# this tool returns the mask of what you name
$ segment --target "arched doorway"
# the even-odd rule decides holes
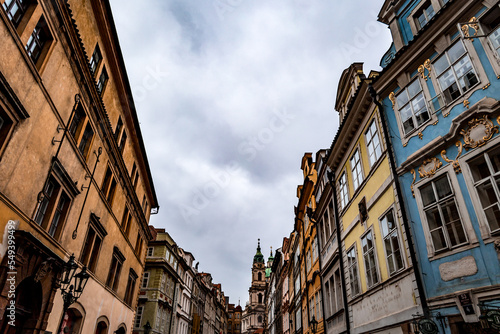
[[[0,333],[5,334],[11,334],[32,333],[36,328],[38,320],[40,315],[43,295],[40,282],[35,282],[33,277],[28,277],[19,284],[16,289],[16,296],[15,309],[11,310],[7,309],[4,314],[4,318],[2,321],[2,326]],[[10,319],[15,318],[14,323]],[[14,317],[10,318],[11,312]]]
[[[79,334],[81,330],[82,324],[82,319],[83,317],[80,311],[75,308],[69,308],[66,312],[62,323],[61,330],[58,334],[69,334],[67,333],[75,334]]]
[[[109,323],[108,319],[104,316],[102,316],[97,319],[97,323],[96,327],[95,334],[108,334],[109,327]]]
[[[126,334],[126,329],[124,325],[122,325],[124,324],[120,325],[118,329],[117,329],[115,333],[118,334]]]

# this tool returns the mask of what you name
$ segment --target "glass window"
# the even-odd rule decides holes
[[[106,281],[106,285],[111,288],[115,291],[117,291],[120,276],[122,265],[125,259],[121,253],[117,248],[115,248],[112,257],[110,269],[108,275],[108,277]]]
[[[382,235],[384,239],[384,244],[386,252],[386,256],[390,275],[404,268],[404,263],[402,257],[400,246],[398,231],[395,219],[393,210],[392,209],[380,220]]]
[[[420,29],[424,27],[435,14],[434,10],[431,4],[430,4],[427,6],[416,15],[417,21]]]
[[[97,262],[103,237],[91,224],[89,227],[85,241],[83,250],[81,254],[80,260],[82,264],[86,266],[90,271],[95,272]]]
[[[24,0],[7,0],[3,3],[3,7],[8,17],[11,21],[16,27],[18,26],[29,5],[30,1]]]
[[[463,44],[461,40],[460,40],[435,61],[433,65],[434,67],[439,84],[444,96],[446,103],[450,103],[459,97],[479,82],[478,78]]]
[[[420,195],[423,203],[425,216],[428,226],[432,243],[436,252],[443,250],[450,249],[461,245],[467,242],[467,239],[458,210],[454,193],[447,175],[447,173],[420,188]]]
[[[407,86],[402,92],[397,95],[396,100],[397,107],[399,111],[404,133],[407,134],[424,124],[430,117],[425,100],[421,85],[418,79],[416,79]]]
[[[69,127],[69,132],[74,140],[81,154],[86,158],[90,149],[93,137],[94,137],[94,132],[89,120],[80,104],[75,111]]]
[[[34,29],[26,44],[25,48],[28,54],[35,64],[36,64],[40,57],[44,48],[52,39],[45,20],[42,16]]]
[[[374,119],[369,126],[365,133],[365,137],[370,164],[371,167],[379,159],[382,153],[381,146],[377,129],[376,120]]]
[[[96,44],[94,51],[90,60],[90,70],[94,76],[102,59],[102,55],[98,44]]]
[[[97,83],[97,89],[99,94],[102,95],[103,92],[105,87],[108,80],[108,75],[105,67],[102,68],[101,74]]]
[[[133,269],[130,269],[126,288],[124,301],[129,305],[132,305],[134,298],[135,287],[137,279],[137,275]]]
[[[372,231],[369,231],[361,240],[365,268],[367,279],[367,286],[368,288],[378,283],[378,272],[376,260],[375,256],[374,243]]]
[[[363,175],[361,163],[361,159],[360,154],[358,148],[354,153],[350,160],[353,179],[353,185],[355,191],[363,181]]]
[[[141,283],[141,288],[147,288],[148,286],[150,274],[150,272],[146,272],[148,271],[144,272],[143,276],[142,285]]]
[[[341,209],[343,209],[347,204],[349,200],[348,186],[347,183],[347,177],[345,172],[343,172],[339,179],[339,194]]]
[[[144,308],[143,306],[139,306],[137,309],[137,310],[134,322],[134,328],[141,328],[141,324],[142,316]]]
[[[492,233],[500,231],[500,148],[495,148],[484,153],[470,162],[469,164],[478,198],[481,205],[480,214],[484,215],[489,228]]]
[[[356,253],[355,247],[352,247],[347,253],[347,262],[349,274],[349,278],[351,291],[351,297],[352,297],[360,293],[359,280]]]

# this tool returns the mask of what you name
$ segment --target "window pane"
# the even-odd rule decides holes
[[[482,205],[483,209],[487,208],[498,201],[494,190],[490,180],[488,180],[482,184],[477,187],[479,198]]]
[[[439,75],[445,71],[449,66],[449,63],[447,57],[446,59],[446,55],[442,55],[434,64],[434,68],[436,72],[437,75]]]
[[[435,202],[436,201],[431,182],[429,184],[423,187],[422,187],[420,191],[424,207]]]
[[[500,148],[497,148],[487,153],[488,156],[493,168],[494,172],[495,173],[496,173],[500,172]]]
[[[466,236],[461,223],[457,208],[454,199],[445,203],[442,207],[443,216],[447,226],[447,230],[450,240],[452,246],[458,245],[466,242],[467,240]]]
[[[441,228],[443,224],[442,221],[441,216],[437,207],[428,210],[426,210],[426,215],[429,227],[431,231],[438,228]]]
[[[438,199],[443,199],[443,198],[452,194],[452,190],[447,177],[446,175],[435,181],[435,187],[437,191]]]
[[[447,248],[446,242],[444,236],[442,229],[438,229],[438,230],[431,232],[431,236],[432,240],[435,250],[436,251],[443,250],[441,249]]]
[[[422,90],[420,84],[418,80],[414,80],[408,87],[408,92],[410,99],[412,99]]]
[[[491,33],[489,37],[492,44],[495,49],[496,49],[500,48],[500,27]]]
[[[409,98],[406,90],[405,90],[399,94],[396,99],[397,99],[397,104],[400,108],[406,104],[409,100]]]
[[[445,90],[451,86],[456,83],[455,77],[453,74],[453,73],[452,69],[450,69],[447,71],[439,77],[439,82],[442,89]],[[450,89],[455,90],[454,86]]]
[[[456,44],[451,47],[447,53],[448,53],[450,60],[453,63],[457,60],[464,54],[465,54],[465,50],[462,43],[461,42],[457,42]]]
[[[475,159],[469,164],[471,168],[473,178],[474,182],[477,182],[490,176],[491,175],[486,161],[484,155],[481,155],[481,156]]]

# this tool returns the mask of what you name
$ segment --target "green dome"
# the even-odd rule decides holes
[[[264,257],[262,253],[261,252],[260,243],[260,239],[258,239],[258,245],[256,254],[255,254],[253,262],[256,263],[264,263]]]

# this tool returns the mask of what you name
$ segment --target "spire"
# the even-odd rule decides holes
[[[256,263],[264,263],[264,258],[262,253],[261,252],[260,243],[260,239],[258,239],[258,245],[256,254],[255,254],[253,262]]]

